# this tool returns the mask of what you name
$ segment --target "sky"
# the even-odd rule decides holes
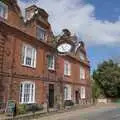
[[[120,52],[119,54],[120,48],[120,0],[18,0],[18,2],[21,8],[23,14],[24,16],[24,8],[31,5],[31,4],[35,4],[39,7],[43,8],[44,9],[48,12],[49,16],[49,21],[52,27],[54,34],[59,34],[63,28],[67,28],[71,30],[72,33],[78,35],[79,39],[85,42],[88,57],[91,64],[92,71],[97,68],[97,65],[108,59],[120,57]]]

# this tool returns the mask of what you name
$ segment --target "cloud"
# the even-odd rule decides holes
[[[119,44],[120,42],[120,20],[117,21],[113,23],[108,21],[97,20],[94,13],[95,13],[95,8],[93,5],[89,4],[85,4],[83,0],[38,0],[34,3],[38,6],[45,9],[49,14],[49,20],[52,26],[53,32],[56,34],[60,33],[63,28],[67,28],[78,35],[80,39],[81,39],[86,42],[87,45],[108,45]],[[24,15],[24,8],[32,4],[35,0],[33,2],[33,0],[27,1],[25,3],[25,0],[19,0],[18,2],[20,6],[23,13]]]

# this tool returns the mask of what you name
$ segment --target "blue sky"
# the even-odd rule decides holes
[[[52,30],[53,30],[55,34],[59,34],[63,28],[67,28],[71,30],[74,35],[76,33],[79,37],[79,38],[85,42],[92,69],[92,70],[96,68],[98,64],[102,62],[104,60],[111,58],[115,58],[120,56],[120,52],[119,54],[120,48],[120,0],[48,0],[20,0],[18,1],[21,7],[23,15],[24,15],[24,13],[23,9],[33,3],[40,7],[44,8],[49,14],[50,15],[49,20],[52,26]]]
[[[106,20],[111,22],[115,22],[119,20],[120,12],[120,0],[85,0],[86,3],[89,3],[95,6],[95,13],[96,19],[101,20]],[[97,64],[101,63],[103,60],[112,59],[110,58],[115,59],[117,59],[115,58],[120,56],[120,45],[109,45],[109,42],[108,45],[101,45],[91,46],[87,48],[88,53],[90,60],[92,68],[92,70],[96,68]]]

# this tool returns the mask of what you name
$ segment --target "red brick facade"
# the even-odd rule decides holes
[[[76,54],[71,53],[70,55],[62,56],[58,55],[55,48],[53,47],[52,46],[52,38],[53,34],[51,30],[51,27],[47,20],[47,18],[41,18],[43,17],[47,17],[47,13],[42,9],[39,10],[40,14],[33,16],[33,18],[28,21],[23,22],[25,21],[24,20],[21,16],[21,14],[18,6],[17,3],[12,6],[10,2],[12,1],[10,0],[4,4],[7,4],[8,8],[8,18],[4,20],[5,19],[1,19],[0,26],[0,82],[1,80],[0,99],[2,99],[5,103],[9,99],[15,100],[19,105],[20,101],[20,86],[23,81],[30,81],[34,83],[35,85],[35,100],[34,102],[41,104],[45,103],[48,99],[49,95],[49,84],[55,85],[54,86],[54,105],[59,102],[60,97],[63,101],[64,97],[64,86],[66,85],[70,85],[71,87],[71,100],[76,103],[76,91],[80,92],[81,86],[85,87],[85,93],[86,91],[85,98],[83,99],[87,100],[91,98],[91,92],[90,71],[90,66],[87,58],[86,53],[84,46],[78,50]],[[22,47],[23,44],[28,44],[36,48],[37,53],[36,56],[36,66],[35,68],[29,67],[22,65],[21,61]],[[46,30],[46,36],[47,36],[45,41],[38,40],[36,37],[37,30],[37,26],[40,26]],[[55,70],[48,70],[48,64],[47,57],[50,53],[51,54],[55,56]],[[64,73],[64,61],[68,60],[71,65],[71,75],[69,76],[65,76]],[[85,72],[85,78],[84,80],[80,80],[80,65],[84,66]],[[80,60],[79,53],[81,51],[83,52],[85,56],[85,60]],[[81,99],[80,96],[79,99]]]

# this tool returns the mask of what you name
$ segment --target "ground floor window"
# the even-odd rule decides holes
[[[32,82],[22,82],[20,86],[20,103],[26,103],[24,104],[34,103],[35,101],[35,84]]]
[[[81,99],[85,99],[86,95],[85,93],[86,93],[85,87],[81,87],[81,91],[80,89],[81,93]]]
[[[70,85],[66,85],[64,88],[64,100],[71,100],[72,99],[71,96],[71,86]]]

